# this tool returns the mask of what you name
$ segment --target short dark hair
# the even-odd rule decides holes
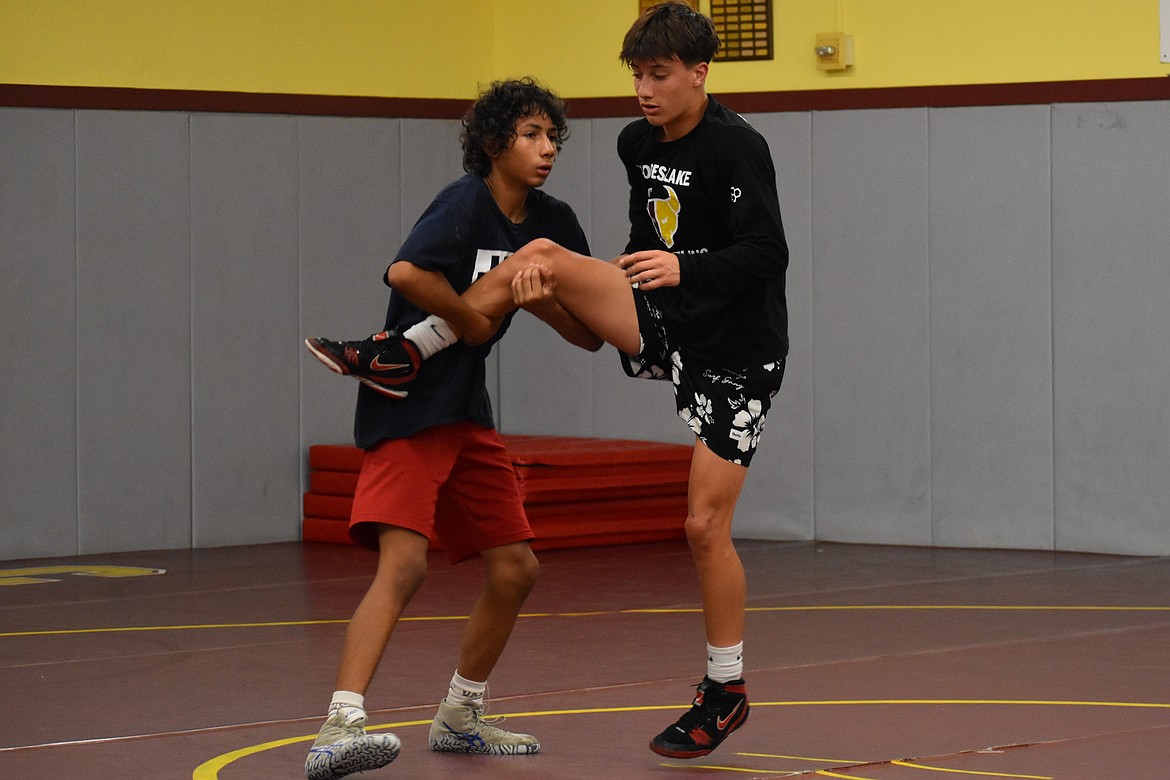
[[[676,57],[685,64],[694,65],[712,60],[720,45],[719,37],[711,19],[695,11],[686,4],[677,0],[669,0],[648,8],[634,23],[625,36],[619,58],[629,68],[638,60],[672,59]]]
[[[544,114],[556,129],[556,145],[558,152],[569,135],[565,104],[559,96],[540,85],[530,77],[493,82],[479,97],[463,116],[461,139],[463,151],[463,167],[465,171],[484,177],[491,173],[493,156],[507,148],[516,136],[515,122],[523,117]]]

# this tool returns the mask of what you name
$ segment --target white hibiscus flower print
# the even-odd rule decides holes
[[[701,435],[704,424],[712,422],[713,416],[713,406],[712,401],[701,394],[696,394],[694,404],[679,411],[679,415],[696,435]]]
[[[738,442],[738,449],[743,452],[748,452],[756,447],[762,434],[764,419],[762,413],[762,401],[752,399],[744,404],[736,413],[732,423],[732,429],[729,434],[730,438]]]

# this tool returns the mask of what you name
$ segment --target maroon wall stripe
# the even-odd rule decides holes
[[[883,88],[872,89],[824,90],[797,92],[741,93],[727,96],[724,102],[742,113],[824,110],[977,106],[1170,100],[1170,78],[1155,78],[1077,81]]]
[[[0,84],[0,106],[71,109],[147,110],[340,116],[455,119],[461,117],[470,100],[403,98],[120,88]],[[766,92],[719,93],[720,100],[741,113],[790,112],[828,110],[1111,102],[1170,100],[1170,77],[1077,81]],[[640,115],[634,97],[604,97],[568,99],[571,118],[631,117]]]
[[[471,101],[447,99],[400,98],[181,90],[0,84],[0,106],[73,109],[140,110],[373,117],[460,118]]]

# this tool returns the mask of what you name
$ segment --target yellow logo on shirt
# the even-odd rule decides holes
[[[671,248],[674,244],[674,237],[679,225],[678,217],[682,206],[676,192],[670,185],[664,187],[667,194],[665,198],[653,198],[653,189],[648,190],[649,197],[647,207],[650,217],[654,221],[659,237],[667,248]]]

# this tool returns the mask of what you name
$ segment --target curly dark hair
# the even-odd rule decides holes
[[[669,0],[648,8],[634,23],[625,36],[619,58],[627,67],[632,67],[635,61],[677,58],[688,66],[712,60],[720,45],[718,34],[711,19],[676,0]]]
[[[558,152],[569,135],[565,104],[559,96],[540,85],[531,77],[493,82],[479,97],[463,116],[461,139],[463,151],[463,167],[465,171],[484,177],[491,173],[493,156],[506,149],[516,136],[515,122],[523,117],[540,114],[546,115],[556,130],[556,145]]]

